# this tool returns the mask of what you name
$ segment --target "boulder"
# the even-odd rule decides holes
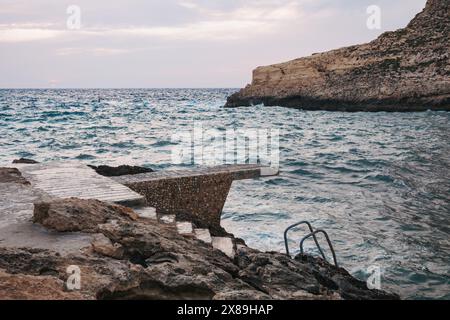
[[[53,200],[55,201],[36,203],[34,206],[34,214],[33,221],[51,229],[61,232],[75,232],[80,231],[96,233],[99,225],[116,216],[125,217],[136,220],[138,216],[135,212],[128,208],[122,206],[110,204],[106,204],[97,200],[83,200],[72,198],[71,199]]]
[[[124,254],[124,249],[121,245],[117,243],[113,244],[110,239],[109,239],[105,236],[103,234],[99,234],[95,236],[94,235],[94,239],[92,243],[93,250],[97,253],[101,255],[117,259],[122,259]]]

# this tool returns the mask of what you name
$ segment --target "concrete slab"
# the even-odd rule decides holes
[[[89,247],[92,239],[92,235],[79,233],[65,233],[53,232],[32,222],[34,207],[34,202],[49,200],[48,195],[27,185],[12,183],[0,183],[0,246],[8,248],[25,248],[44,249],[54,251],[63,255],[75,253]]]
[[[145,198],[127,187],[109,178],[98,175],[94,170],[82,164],[74,162],[49,162],[51,163],[27,165],[22,164],[14,165],[31,184],[35,188],[43,191],[51,196],[59,198],[69,198],[74,197],[82,199],[96,199],[102,201],[115,203],[130,206],[134,205],[137,206],[145,204]]]
[[[77,233],[63,233],[50,231],[42,226],[35,224],[30,221],[25,221],[2,227],[0,227],[0,246],[6,248],[23,248],[44,249],[60,253],[62,255],[79,253],[82,250],[90,248],[93,238],[93,234]]]

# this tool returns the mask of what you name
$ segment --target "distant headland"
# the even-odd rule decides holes
[[[257,68],[253,71],[253,79],[251,84],[228,98],[226,107],[236,107],[263,104],[267,106],[280,106],[311,110],[350,111],[393,111],[397,112],[412,111],[441,110],[450,111],[450,2],[445,0],[428,0],[424,10],[411,21],[406,28],[391,32],[386,32],[370,43],[343,48],[283,63]]]

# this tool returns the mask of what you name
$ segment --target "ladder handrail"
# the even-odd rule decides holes
[[[285,231],[284,234],[284,238],[286,251],[286,255],[290,257],[291,257],[289,249],[288,240],[288,232],[292,229],[298,226],[305,224],[307,225],[311,233],[311,235],[314,231],[314,230],[311,224],[307,221],[302,221],[288,227]],[[311,236],[313,236],[316,245],[322,256],[325,261],[326,259],[326,257],[321,247],[320,246],[316,236],[316,234],[315,234]]]
[[[304,241],[311,237],[314,237],[315,240],[318,233],[320,233],[324,234],[328,243],[330,249],[332,253],[335,266],[338,267],[339,267],[337,261],[336,255],[333,247],[329,237],[326,231],[322,230],[316,230],[311,233],[303,238],[300,243],[300,252],[303,256],[304,251],[303,248]],[[327,261],[326,259],[325,257],[325,261]]]

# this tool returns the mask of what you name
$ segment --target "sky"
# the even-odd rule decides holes
[[[258,66],[273,64],[336,48],[370,41],[385,31],[403,28],[424,6],[427,0],[197,0],[0,0],[0,88],[241,88],[251,81],[252,70]],[[367,28],[367,21],[372,15],[366,9],[373,4],[380,8],[380,29]]]

